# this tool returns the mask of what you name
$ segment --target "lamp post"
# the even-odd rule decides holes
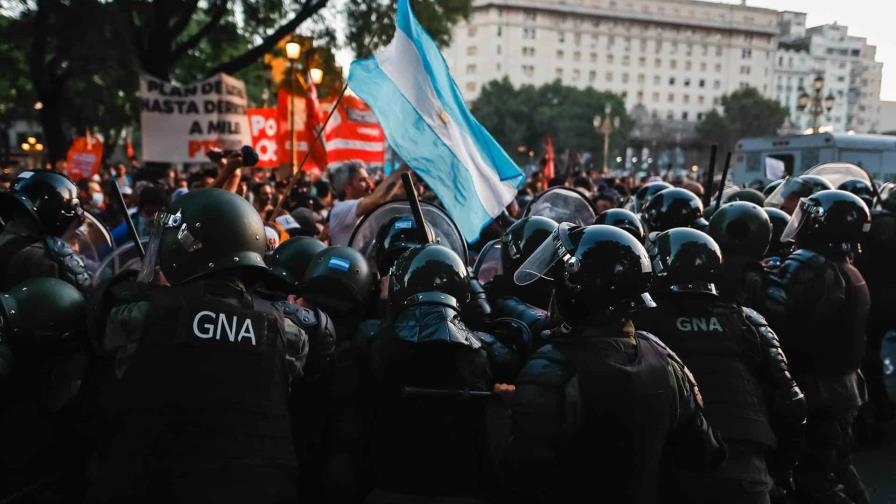
[[[818,134],[818,118],[823,114],[829,114],[833,107],[835,100],[833,95],[830,91],[827,96],[823,98],[822,93],[825,80],[820,74],[813,80],[813,93],[811,96],[802,88],[800,88],[800,94],[798,98],[797,110],[801,110],[810,114],[812,118],[812,124],[811,131]]]
[[[288,106],[290,122],[290,138],[291,160],[292,173],[295,174],[298,169],[298,154],[296,142],[295,121],[295,104],[294,104],[296,88],[295,65],[301,54],[301,47],[299,43],[295,42],[288,42],[285,46],[286,56],[289,61],[290,85],[290,97]]]
[[[607,174],[609,170],[608,167],[608,160],[609,140],[610,136],[615,130],[619,128],[619,116],[615,117],[611,116],[611,108],[609,102],[605,106],[603,117],[599,115],[595,115],[593,122],[596,131],[603,135],[603,160],[602,173]]]
[[[36,168],[37,161],[44,149],[44,145],[37,141],[36,137],[30,136],[20,145],[21,149],[29,155],[29,168],[32,169]]]

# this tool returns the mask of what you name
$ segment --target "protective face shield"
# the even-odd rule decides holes
[[[140,272],[143,268],[143,261],[140,256],[139,252],[132,241],[128,241],[103,258],[93,273],[91,282],[94,287],[98,287],[104,282],[116,276],[123,271],[129,270]],[[148,246],[149,242],[149,238],[143,238],[141,242],[145,250]]]
[[[523,286],[534,282],[540,278],[553,281],[555,275],[553,270],[556,263],[561,262],[566,270],[572,274],[579,270],[579,260],[574,256],[575,246],[569,236],[572,231],[580,227],[567,223],[562,223],[550,236],[519,268],[514,274],[514,282],[518,285]]]
[[[569,223],[579,226],[589,225],[595,221],[595,212],[588,199],[579,191],[565,187],[553,187],[537,196],[526,209],[523,216],[540,216],[549,218],[559,223]]]
[[[816,166],[806,171],[803,175],[809,175],[818,176],[828,181],[833,188],[838,188],[845,182],[852,180],[859,180],[871,185],[872,181],[869,175],[861,168],[850,163],[843,163],[837,162],[835,163],[827,163]]]
[[[377,248],[376,240],[378,231],[395,217],[402,216],[413,219],[409,203],[405,201],[394,201],[383,204],[374,210],[360,221],[355,228],[349,241],[349,246],[363,254],[371,264],[375,264],[375,252]],[[459,229],[445,211],[431,204],[421,201],[420,204],[426,225],[435,237],[437,243],[452,250],[468,265],[469,259],[467,245]]]
[[[813,213],[820,217],[820,207],[813,206],[806,198],[802,198],[799,204],[793,212],[787,226],[782,233],[780,240],[783,243],[794,242],[797,234],[806,221]]]
[[[73,250],[84,258],[89,270],[95,271],[99,264],[116,249],[114,242],[108,229],[92,214],[85,212],[80,226],[70,229],[63,238],[71,246]]]
[[[798,177],[789,177],[774,190],[766,199],[765,206],[774,208],[778,208],[792,215],[799,204],[801,199],[810,196],[814,191],[812,185],[804,181]]]
[[[159,263],[159,250],[163,232],[165,228],[172,228],[182,225],[182,218],[180,214],[171,214],[165,211],[161,211],[156,214],[148,242],[145,246],[145,255],[141,262],[141,268],[137,280],[140,283],[148,284],[159,281],[160,266]]]
[[[504,245],[500,239],[496,239],[489,242],[485,245],[478,256],[473,268],[473,275],[482,285],[486,285],[490,282],[497,276],[503,274],[502,248]]]

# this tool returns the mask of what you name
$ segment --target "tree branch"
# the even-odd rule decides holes
[[[199,0],[191,0],[183,10],[182,15],[173,22],[171,26],[171,30],[174,37],[176,37],[187,28],[198,7]]]
[[[291,33],[306,20],[314,15],[326,6],[329,0],[306,0],[293,18],[266,37],[260,43],[228,61],[214,67],[206,73],[206,77],[210,77],[219,73],[233,74],[257,60],[277,44],[283,38]]]
[[[215,10],[211,13],[209,21],[185,41],[181,44],[172,50],[171,57],[172,62],[177,61],[189,51],[194,48],[218,26],[228,11],[226,1],[216,4]]]

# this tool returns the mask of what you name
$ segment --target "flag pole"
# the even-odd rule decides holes
[[[348,83],[346,82],[331,109],[327,117],[317,132],[297,169],[293,173],[291,178],[286,188],[284,196],[280,198],[277,205],[271,215],[271,218],[276,218],[285,203],[290,197],[291,192],[302,173],[302,169],[309,158],[314,147],[320,142],[327,125],[337,109],[348,88]]]

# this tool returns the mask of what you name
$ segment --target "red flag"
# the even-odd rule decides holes
[[[335,163],[355,160],[378,165],[382,165],[384,161],[385,149],[385,137],[382,129],[379,125],[373,112],[361,99],[356,96],[347,94],[343,98],[326,129],[328,161]],[[326,108],[332,108],[333,102],[322,104]]]
[[[255,166],[265,168],[271,168],[279,166],[281,161],[279,152],[278,137],[278,125],[277,110],[274,108],[249,108],[247,112],[249,120],[252,145],[258,154],[260,160]]]
[[[87,178],[91,177],[98,172],[102,158],[103,150],[103,144],[101,140],[87,132],[86,136],[80,137],[75,137],[67,154],[67,163],[68,169],[67,174],[72,180],[77,181],[83,178]]]
[[[310,74],[306,75],[308,86],[305,99],[306,101],[306,114],[307,114],[305,131],[307,136],[306,140],[311,151],[311,158],[318,167],[325,168],[327,165],[327,152],[325,143],[325,138],[321,132],[319,140],[317,137],[323,126],[323,121],[321,109],[316,89]]]
[[[546,147],[545,160],[545,165],[543,171],[545,180],[548,181],[554,178],[554,149],[551,135],[547,135],[545,143]]]

